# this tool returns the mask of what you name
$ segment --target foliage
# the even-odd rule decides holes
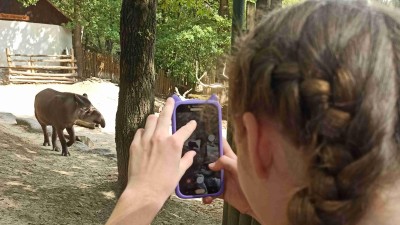
[[[119,51],[119,25],[121,4],[121,0],[51,0],[58,8],[72,19],[72,22],[66,26],[72,28],[76,23],[80,23],[83,27],[83,43],[86,48],[93,49],[99,52],[106,52],[106,42],[118,43],[118,45],[112,52]],[[79,4],[78,9],[80,13],[76,17],[74,4]]]
[[[182,79],[184,77],[188,78],[190,82],[195,82],[195,70],[196,60],[199,64],[199,70],[201,74],[206,71],[210,72],[215,69],[218,60],[229,48],[230,44],[231,20],[218,15],[218,1],[175,0],[160,0],[157,17],[158,24],[156,46],[156,65],[158,69],[162,69],[168,72],[172,76],[178,79]]]
[[[282,3],[283,7],[293,5],[301,2],[305,0],[283,0]]]
[[[35,5],[38,1],[39,0],[16,0],[21,3],[26,7],[31,5]]]
[[[230,42],[231,20],[218,15],[219,1],[211,0],[158,0],[156,51],[155,60],[157,68],[166,70],[172,76],[178,79],[188,78],[191,82],[195,82],[195,67],[196,61],[198,61],[200,74],[206,71],[210,72],[216,67],[218,59],[229,50]],[[49,0],[73,21],[65,26],[71,29],[78,23],[83,26],[83,44],[86,49],[91,49],[97,52],[107,52],[107,43],[113,43],[111,53],[118,53],[120,48],[119,43],[120,39],[119,35],[120,31],[119,27],[121,6],[122,0]],[[30,5],[38,0],[18,0]],[[76,8],[79,12],[74,12]],[[77,8],[74,4],[78,4]]]
[[[400,7],[400,0],[372,0],[380,3],[381,3],[385,5],[391,6],[394,7]]]

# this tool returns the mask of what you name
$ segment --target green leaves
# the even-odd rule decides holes
[[[296,4],[301,2],[305,0],[282,0],[282,5],[284,6],[288,6]]]
[[[94,49],[99,52],[106,52],[106,41],[110,41],[116,45],[112,52],[113,53],[119,49],[119,26],[120,18],[121,0],[49,0],[54,4],[63,12],[72,19],[72,23],[66,26],[72,28],[77,23],[81,24],[84,28],[83,36],[84,34],[83,44],[88,48]],[[79,11],[78,15],[75,14],[75,9]]]
[[[157,22],[156,47],[155,60],[157,68],[166,70],[171,76],[177,79],[189,78],[189,81],[195,82],[195,61],[199,62],[200,74],[206,71],[210,72],[215,69],[217,62],[230,48],[231,24],[231,20],[218,15],[219,1],[211,0],[158,0],[157,15]],[[122,0],[49,0],[73,21],[65,26],[71,30],[76,24],[80,24],[84,27],[83,34],[83,45],[87,48],[100,52],[104,52],[111,53],[107,49],[107,43],[112,43],[112,54],[117,53],[120,48],[119,44],[120,38],[120,13]],[[28,4],[32,4],[38,0],[17,0]]]
[[[178,0],[159,0],[159,12],[157,16],[158,24],[156,44],[156,65],[158,69],[162,69],[176,79],[180,79],[188,78],[190,82],[195,83],[195,64],[198,60],[200,73],[207,71],[210,72],[215,69],[218,60],[229,50],[230,44],[231,21],[218,15],[218,1]]]
[[[27,7],[31,5],[35,5],[38,1],[39,0],[16,0],[19,2],[23,4],[25,8],[26,7]]]

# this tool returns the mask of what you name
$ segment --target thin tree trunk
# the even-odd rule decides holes
[[[113,41],[108,39],[105,41],[105,45],[106,53],[111,54],[112,54],[113,46]]]
[[[127,172],[129,156],[129,148],[135,132],[138,128],[143,127],[146,117],[154,111],[154,80],[155,82],[154,64],[156,21],[156,0],[123,0],[121,12],[121,17],[120,26],[121,30],[120,41],[121,45],[120,66],[121,70],[118,108],[116,116],[116,144],[118,172],[118,179],[121,193],[127,185]]]
[[[83,78],[83,67],[84,59],[83,55],[82,38],[82,27],[80,23],[81,16],[80,13],[80,9],[81,5],[80,4],[80,0],[75,0],[74,9],[74,15],[76,24],[75,25],[73,31],[73,46],[77,63],[76,63],[78,68],[77,71],[79,77]]]
[[[265,14],[277,8],[281,8],[282,6],[282,0],[257,0],[256,3],[256,20],[259,21],[262,17]]]
[[[227,0],[220,0],[219,3],[220,3],[219,5],[218,14],[221,16],[228,18],[230,18],[229,7],[229,1]]]

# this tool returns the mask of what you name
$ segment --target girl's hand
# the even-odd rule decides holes
[[[231,205],[242,213],[250,215],[254,217],[254,214],[250,207],[250,206],[239,184],[237,166],[237,157],[230,146],[228,142],[224,139],[223,145],[224,155],[221,157],[214,163],[209,164],[209,168],[214,171],[219,171],[224,168],[225,174],[225,190],[223,194],[218,198],[221,198],[228,202]],[[202,199],[204,204],[211,204],[214,198],[210,197],[206,197]]]
[[[161,196],[166,199],[174,190],[180,179],[188,168],[192,165],[196,151],[189,151],[182,158],[182,150],[184,142],[187,140],[196,128],[196,121],[191,121],[179,129],[175,134],[171,135],[170,130],[171,121],[174,105],[174,99],[168,98],[165,105],[159,117],[152,115],[148,116],[144,129],[139,129],[135,135],[130,148],[130,154],[128,176],[128,182],[127,189],[133,187],[140,187],[157,196]]]

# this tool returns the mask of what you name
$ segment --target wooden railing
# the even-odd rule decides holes
[[[97,77],[103,79],[108,80],[115,83],[119,83],[120,67],[119,62],[119,58],[111,55],[102,54],[94,52],[87,51],[84,51],[83,70],[82,78]]]
[[[4,83],[61,83],[70,84],[76,82],[77,72],[76,62],[72,48],[70,54],[62,55],[45,55],[23,54],[11,54],[10,48],[6,48],[7,66],[1,68],[5,69],[6,73],[4,77]]]

